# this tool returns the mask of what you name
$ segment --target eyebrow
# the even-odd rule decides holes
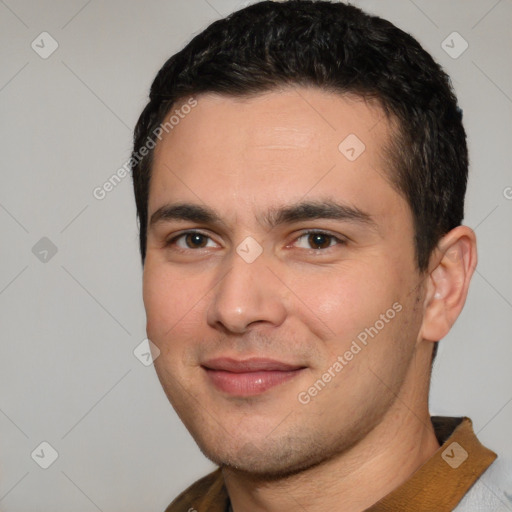
[[[317,201],[303,201],[289,205],[271,208],[263,215],[259,219],[261,223],[271,229],[280,225],[318,219],[330,219],[346,221],[367,226],[377,231],[378,225],[370,214],[356,207],[329,200]],[[191,203],[178,203],[176,204],[166,204],[157,209],[151,216],[149,222],[149,227],[159,223],[175,220],[180,220],[226,227],[226,223],[222,219],[214,210],[208,207]]]

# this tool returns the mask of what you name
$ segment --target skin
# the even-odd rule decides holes
[[[312,88],[297,87],[277,90],[246,99],[207,94],[197,96],[198,105],[156,146],[149,195],[149,218],[164,204],[185,202],[211,207],[223,222],[217,226],[189,220],[168,220],[149,224],[143,286],[148,338],[161,350],[154,367],[170,401],[205,455],[222,467],[234,511],[337,510],[342,502],[344,512],[363,511],[402,483],[439,448],[427,410],[432,344],[446,335],[462,309],[476,260],[476,239],[471,229],[461,225],[443,237],[432,255],[428,271],[421,275],[416,268],[411,210],[402,196],[389,184],[383,150],[393,130],[377,104]],[[234,397],[215,389],[201,365],[208,359],[222,356],[235,358],[266,357],[305,367],[297,376],[254,397]],[[338,201],[369,213],[375,226],[348,220],[321,218],[268,227],[263,220],[269,209],[302,201]],[[403,308],[307,404],[299,403],[298,394],[310,388],[349,348],[360,332],[373,325],[396,302]],[[349,161],[337,147],[350,134],[356,134],[367,148],[355,161]],[[237,254],[236,247],[250,235],[264,251],[250,264]],[[330,237],[320,238],[324,249],[302,233],[307,229],[320,230],[347,242],[343,244]],[[185,236],[166,246],[167,241],[189,230],[197,230],[207,237],[193,240]]]

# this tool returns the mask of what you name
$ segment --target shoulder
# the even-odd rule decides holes
[[[512,459],[499,456],[472,486],[454,510],[454,512],[508,512],[512,511]]]
[[[200,479],[185,490],[166,508],[165,512],[200,512],[205,511],[220,512],[224,512],[226,507],[228,498],[221,470],[220,468]]]

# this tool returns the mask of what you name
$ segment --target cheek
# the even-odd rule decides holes
[[[301,278],[296,280],[297,285],[294,290],[307,306],[305,313],[310,315],[315,315],[327,325],[334,335],[344,338],[365,327],[370,321],[375,322],[384,311],[393,304],[393,296],[397,296],[396,284],[384,281],[382,274],[376,275],[375,269],[364,265],[360,264],[344,268],[337,267],[331,271],[309,275],[302,274]]]
[[[198,338],[207,327],[206,318],[206,309],[211,298],[209,293],[213,288],[215,280],[205,273],[191,274],[163,262],[154,261],[150,259],[145,266],[143,277],[143,299],[146,312],[146,330],[148,338],[157,345],[161,352],[173,356],[173,360],[181,359],[178,354],[186,358]]]
[[[322,371],[336,361],[338,356],[347,354],[346,361],[351,361],[344,370],[345,377],[337,382],[341,382],[362,371],[361,369],[369,365],[376,368],[393,365],[390,359],[398,354],[389,355],[391,349],[402,343],[408,345],[408,340],[414,339],[413,332],[414,326],[403,325],[407,314],[408,286],[401,275],[383,262],[378,265],[352,260],[351,264],[334,269],[330,272],[306,276],[297,281],[297,295],[302,298],[307,307],[301,307],[303,314],[302,323],[310,326],[319,319],[323,325],[328,327],[327,336],[323,338],[324,350],[323,364],[318,369]],[[371,373],[367,376],[373,383],[373,377]]]
[[[194,304],[193,297],[189,297],[190,284],[180,283],[180,279],[175,274],[170,272],[162,266],[147,262],[144,269],[143,282],[143,298],[147,321],[147,332],[149,339],[159,346],[163,344],[165,340],[175,337],[175,333],[180,329],[181,325]]]
[[[308,301],[312,310],[317,312],[329,325],[333,324],[333,329],[337,323],[342,322],[347,318],[353,318],[361,307],[363,300],[364,293],[360,285],[355,285],[347,279],[333,276],[326,279],[320,287],[317,279],[315,283],[315,293],[310,294],[310,301]]]

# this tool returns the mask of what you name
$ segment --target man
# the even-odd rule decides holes
[[[154,365],[167,397],[205,455],[220,468],[191,486],[168,507],[167,511],[400,511],[497,510],[505,504],[486,475],[497,454],[479,444],[468,418],[430,417],[428,407],[430,373],[438,341],[447,334],[463,308],[477,259],[475,233],[462,224],[468,162],[465,131],[448,77],[412,37],[381,19],[344,4],[295,0],[257,3],[212,24],[163,66],[151,87],[150,100],[137,123],[132,164],[138,214],[148,337],[159,352]]]

